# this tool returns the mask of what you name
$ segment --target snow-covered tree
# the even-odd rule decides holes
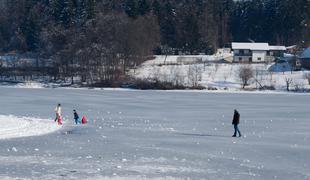
[[[254,72],[251,66],[249,65],[243,65],[245,66],[241,66],[237,71],[238,78],[241,80],[241,85],[244,90],[245,86],[250,85],[248,84],[250,80],[254,77]]]

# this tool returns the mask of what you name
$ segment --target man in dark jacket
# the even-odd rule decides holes
[[[237,131],[239,135],[240,138],[241,136],[241,134],[239,129],[238,126],[240,119],[240,114],[239,113],[235,108],[234,112],[232,124],[234,125],[234,131],[235,129],[234,134],[232,137],[236,137]]]

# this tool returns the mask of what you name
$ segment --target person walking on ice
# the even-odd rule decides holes
[[[56,118],[55,119],[55,123],[57,121],[60,126],[62,124],[61,109],[61,104],[58,104],[55,108]]]
[[[239,137],[240,137],[242,136],[240,131],[238,127],[240,120],[240,115],[239,113],[235,108],[234,113],[232,123],[234,126],[234,133],[232,137],[236,137],[238,131]]]
[[[75,124],[81,124],[81,121],[78,114],[77,114],[76,110],[73,110],[74,116]]]

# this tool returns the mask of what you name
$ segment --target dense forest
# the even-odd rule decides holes
[[[110,84],[124,77],[128,68],[136,66],[154,54],[176,54],[180,53],[193,54],[203,53],[210,54],[220,47],[224,47],[233,41],[244,41],[267,42],[280,45],[290,45],[299,44],[302,40],[310,37],[309,19],[310,13],[309,0],[180,0],[176,1],[172,0],[0,0],[0,53],[30,54],[35,57],[46,59],[51,59],[56,68],[51,72],[54,78],[79,76],[83,82],[97,83],[95,82]]]

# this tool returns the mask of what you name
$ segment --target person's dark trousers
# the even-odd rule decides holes
[[[239,135],[239,137],[241,137],[241,133],[238,127],[238,124],[234,124],[234,129],[235,131],[233,137],[236,137],[237,131]]]
[[[56,112],[56,116],[54,121],[56,122],[58,119],[58,114]]]

